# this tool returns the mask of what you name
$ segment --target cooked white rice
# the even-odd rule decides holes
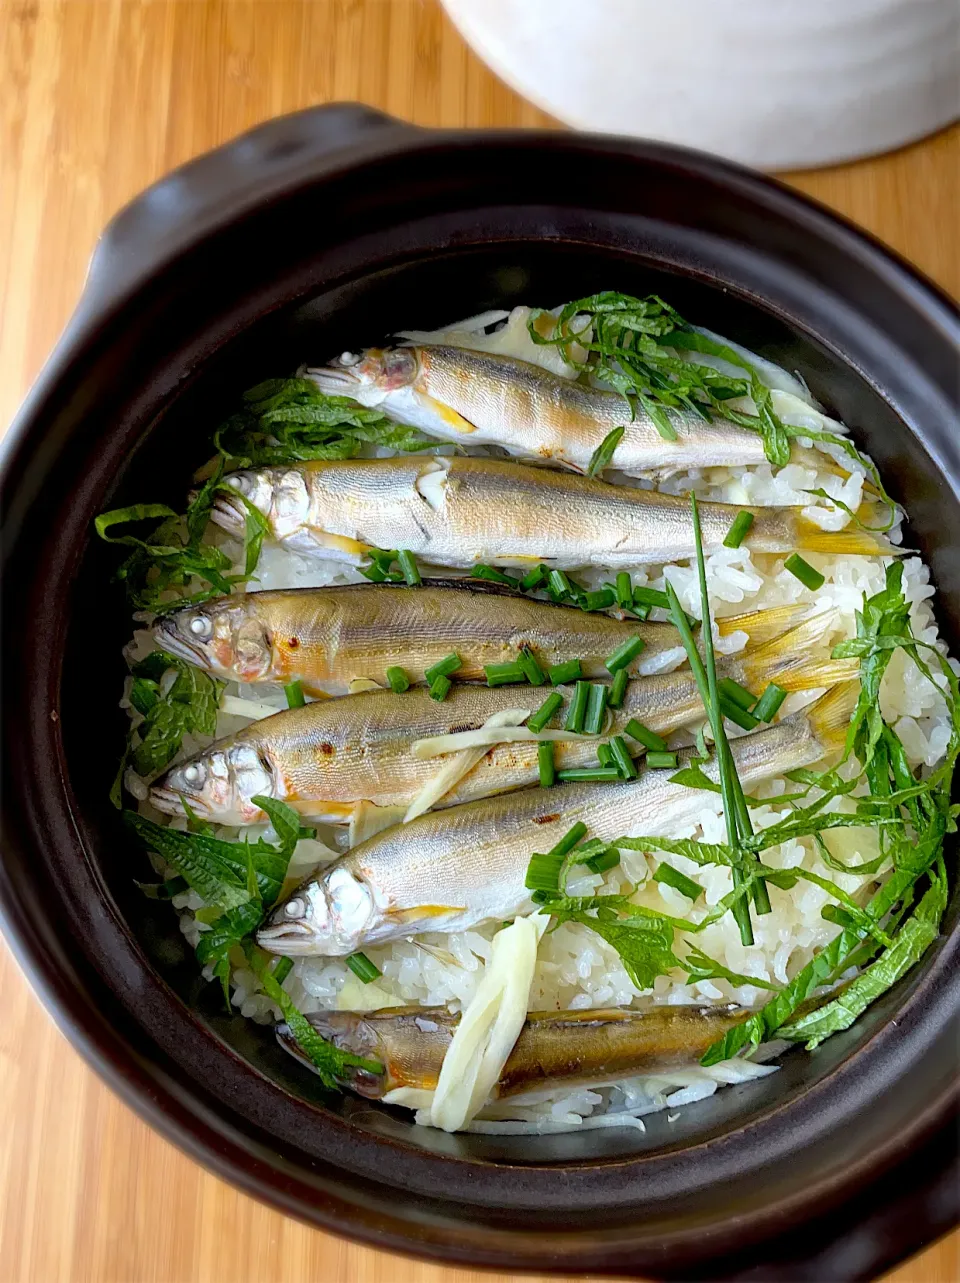
[[[499,922],[487,926],[450,935],[435,933],[366,951],[383,976],[364,986],[339,958],[298,959],[284,986],[303,1012],[334,1008],[360,1010],[414,1003],[460,1011],[476,992]],[[757,1007],[770,995],[763,988],[718,980],[688,984],[682,972],[659,977],[650,991],[635,988],[615,951],[587,927],[567,923],[541,940],[528,1009],[559,1010],[722,1001]],[[534,1093],[515,1103],[489,1106],[472,1126],[481,1131],[550,1131],[615,1123],[642,1128],[641,1114],[675,1108],[712,1094],[722,1085],[773,1072],[773,1068],[738,1059],[709,1069],[695,1067],[596,1088]],[[792,978],[840,929],[820,916],[829,895],[819,887],[800,881],[791,892],[769,887],[773,913],[755,918],[755,944],[744,946],[731,913],[696,937],[699,947],[735,972],[782,984]],[[861,499],[862,478],[857,472],[844,481],[830,471],[792,464],[776,472],[765,463],[755,467],[682,472],[661,483],[659,489],[744,505],[806,505],[805,514],[828,530],[845,527],[847,515],[806,493],[821,488],[855,511]],[[809,600],[813,596],[777,559],[742,548],[715,551],[705,559],[711,608],[716,617]],[[912,767],[932,767],[943,758],[950,734],[946,704],[898,650],[886,670],[881,695],[883,716],[896,727]],[[569,884],[570,893],[619,892],[640,884],[639,903],[696,922],[732,888],[730,869],[719,866],[700,867],[680,856],[662,857],[705,889],[696,905],[670,887],[654,881],[644,855],[625,851],[622,864],[604,876],[586,873]],[[855,610],[884,584],[884,563],[875,557],[805,554],[826,580],[816,594],[817,605],[836,609],[835,642],[855,634]],[[358,570],[335,561],[308,560],[277,547],[265,546],[257,572],[260,589],[364,583]],[[915,637],[943,649],[931,609],[932,588],[928,569],[916,556],[905,559],[903,583]],[[789,842],[764,854],[774,868],[809,868],[849,893],[862,889],[863,879],[829,870],[818,856],[812,839]],[[695,565],[635,568],[635,582],[661,588],[668,576],[688,613],[700,615]],[[217,726],[218,737],[233,733],[249,720],[236,714],[241,698],[279,709],[287,706],[280,686],[231,687]],[[251,972],[241,966],[233,974],[233,1001],[243,1015],[265,1024],[278,1015]],[[705,792],[698,820],[663,835],[717,841],[726,839],[720,800]],[[869,829],[840,829],[827,836],[828,845],[843,861],[865,861],[877,855],[876,835]],[[326,829],[323,843],[301,841],[294,860],[301,875],[334,858],[345,834]],[[751,813],[756,827],[768,827],[790,814],[776,799],[794,786],[776,777],[757,790],[769,803]],[[509,325],[514,355],[556,363],[552,350],[530,344],[522,308]],[[184,936],[193,946],[203,928],[192,916],[202,901],[192,892],[174,899]],[[798,400],[803,385],[773,366],[763,374]],[[453,328],[459,342],[481,345],[484,334],[465,323]],[[788,696],[785,715],[814,699],[820,691]],[[717,643],[721,650],[739,650],[747,641],[742,632]],[[146,787],[128,771],[127,783],[135,797],[145,797]],[[152,649],[147,632],[138,633],[131,654]],[[670,668],[684,660],[680,647],[656,665]],[[609,572],[585,570],[577,578],[599,584]],[[195,738],[184,742],[181,758],[209,743]],[[617,474],[613,479],[624,485],[651,484]],[[811,428],[818,422],[817,410],[807,410]],[[160,818],[141,800],[141,810]],[[899,525],[889,536],[899,543]]]

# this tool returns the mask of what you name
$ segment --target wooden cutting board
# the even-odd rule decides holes
[[[121,204],[170,168],[273,115],[329,100],[357,99],[425,125],[549,126],[553,123],[502,85],[473,56],[430,0],[0,0],[0,427],[8,423],[77,300],[92,244],[104,223]],[[285,1220],[209,1175],[150,1131],[97,1080],[54,1029],[4,948],[0,957],[0,1283],[450,1283],[479,1283],[497,1276],[422,1264],[357,1247]],[[955,294],[960,294],[957,211],[960,206],[960,130],[953,129],[892,156],[789,178],[876,234]],[[889,1276],[889,1283],[955,1283],[960,1277],[960,1234],[953,1234]]]

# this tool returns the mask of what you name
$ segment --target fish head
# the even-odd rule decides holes
[[[216,525],[239,540],[245,536],[250,508],[257,509],[266,519],[270,537],[281,541],[310,524],[310,496],[306,478],[302,471],[291,468],[241,469],[225,476],[212,505],[211,518]]]
[[[385,1041],[370,1022],[357,1012],[322,1011],[308,1014],[307,1019],[317,1034],[340,1050],[381,1065],[382,1072],[356,1065],[346,1067],[341,1082],[362,1096],[371,1099],[380,1099],[386,1092],[390,1075],[387,1059]],[[289,1025],[284,1021],[275,1026],[276,1037],[282,1047],[308,1068],[316,1072],[316,1067],[297,1041]]]
[[[358,355],[346,352],[325,367],[308,370],[307,375],[324,392],[331,395],[347,396],[366,406],[377,406],[392,392],[411,386],[417,378],[420,368],[417,349],[408,347],[384,348],[371,348]]]
[[[150,802],[157,810],[170,815],[184,815],[184,801],[200,818],[217,824],[240,825],[252,823],[264,818],[261,808],[251,799],[262,796],[273,797],[278,795],[271,767],[252,744],[234,743],[224,748],[213,747],[172,768],[150,789]]]
[[[286,956],[346,956],[360,949],[367,929],[376,919],[377,910],[370,887],[341,864],[304,883],[274,910],[257,933],[257,942],[266,950]]]
[[[154,638],[162,649],[225,680],[247,682],[270,679],[273,675],[274,661],[271,635],[248,597],[227,596],[169,613],[156,621],[153,627]]]

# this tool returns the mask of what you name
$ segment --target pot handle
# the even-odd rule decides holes
[[[314,107],[268,121],[172,171],[127,204],[108,223],[95,246],[78,308],[85,321],[104,313],[171,258],[198,243],[217,226],[234,220],[253,206],[264,203],[322,172],[333,162],[375,140],[379,151],[392,134],[401,142],[417,128],[359,103],[337,103]]]

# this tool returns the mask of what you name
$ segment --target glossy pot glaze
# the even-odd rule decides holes
[[[342,105],[276,120],[176,172],[136,199],[105,231],[76,314],[3,445],[3,827],[0,901],[6,934],[51,1012],[80,1051],[143,1116],[209,1167],[289,1213],[386,1248],[506,1268],[666,1277],[865,1278],[956,1220],[957,905],[924,962],[860,1021],[811,1055],[791,1051],[778,1074],[684,1109],[674,1123],[652,1115],[645,1133],[605,1131],[530,1139],[453,1136],[412,1127],[405,1113],[329,1093],[277,1048],[269,1031],[224,1012],[215,987],[203,984],[169,907],[144,899],[133,883],[148,867],[106,800],[125,725],[116,701],[130,616],[109,577],[116,557],[90,536],[96,512],[137,498],[179,503],[213,429],[241,387],[409,326],[421,328],[521,300],[551,305],[602,288],[664,293],[680,310],[800,372],[819,398],[850,424],[912,516],[908,542],[923,551],[938,585],[939,624],[955,647],[960,626],[960,440],[955,433],[958,321],[942,296],[872,241],[775,183],[705,156],[657,145],[567,134],[422,132],[359,107]]]

